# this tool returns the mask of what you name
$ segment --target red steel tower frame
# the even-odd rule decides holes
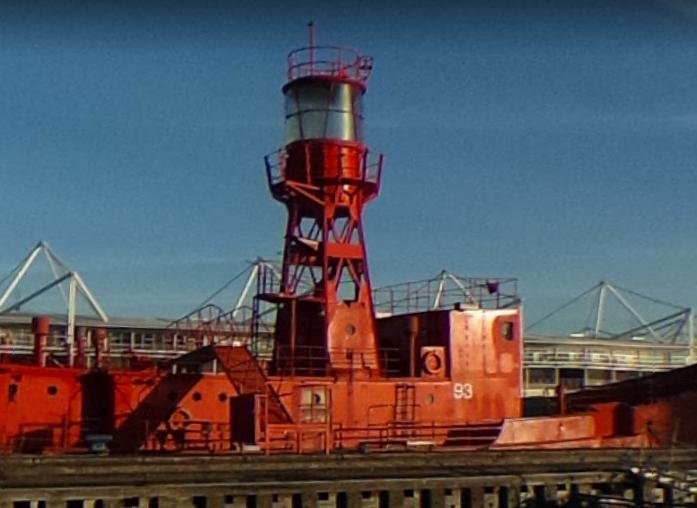
[[[283,87],[286,106],[286,146],[265,159],[269,187],[274,198],[285,204],[288,213],[280,289],[260,296],[278,304],[275,351],[270,372],[277,374],[355,376],[362,377],[379,376],[381,372],[362,218],[363,207],[379,193],[383,158],[379,154],[371,164],[362,136],[362,98],[372,66],[372,59],[347,48],[317,46],[310,26],[310,45],[291,52],[288,58],[288,81]]]

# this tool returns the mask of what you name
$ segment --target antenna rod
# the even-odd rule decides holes
[[[315,72],[314,71],[315,56],[316,38],[316,33],[314,23],[315,22],[311,20],[308,24],[309,37],[310,59],[310,65],[311,73]]]

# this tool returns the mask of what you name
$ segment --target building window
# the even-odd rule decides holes
[[[607,370],[597,369],[588,369],[586,372],[586,384],[591,386],[607,384],[613,381],[612,377],[613,371],[608,369]]]
[[[530,387],[536,387],[557,386],[557,378],[555,368],[528,368],[528,378]]]
[[[560,377],[560,382],[565,388],[573,390],[579,389],[584,386],[584,371],[580,369],[562,368],[559,373]]]

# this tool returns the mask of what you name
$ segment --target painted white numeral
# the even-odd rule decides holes
[[[473,388],[472,384],[468,383],[454,383],[453,388],[453,395],[456,400],[463,399],[470,400],[473,396]]]

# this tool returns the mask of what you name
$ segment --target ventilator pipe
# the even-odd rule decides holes
[[[104,367],[104,363],[103,354],[107,352],[108,347],[107,340],[107,330],[104,328],[96,328],[92,330],[92,340],[95,351],[95,365],[98,369]]]
[[[46,350],[47,344],[47,338],[50,332],[51,319],[47,316],[37,316],[32,319],[32,331],[34,335],[34,359],[37,365],[42,366],[46,366],[47,360],[47,354]]]

